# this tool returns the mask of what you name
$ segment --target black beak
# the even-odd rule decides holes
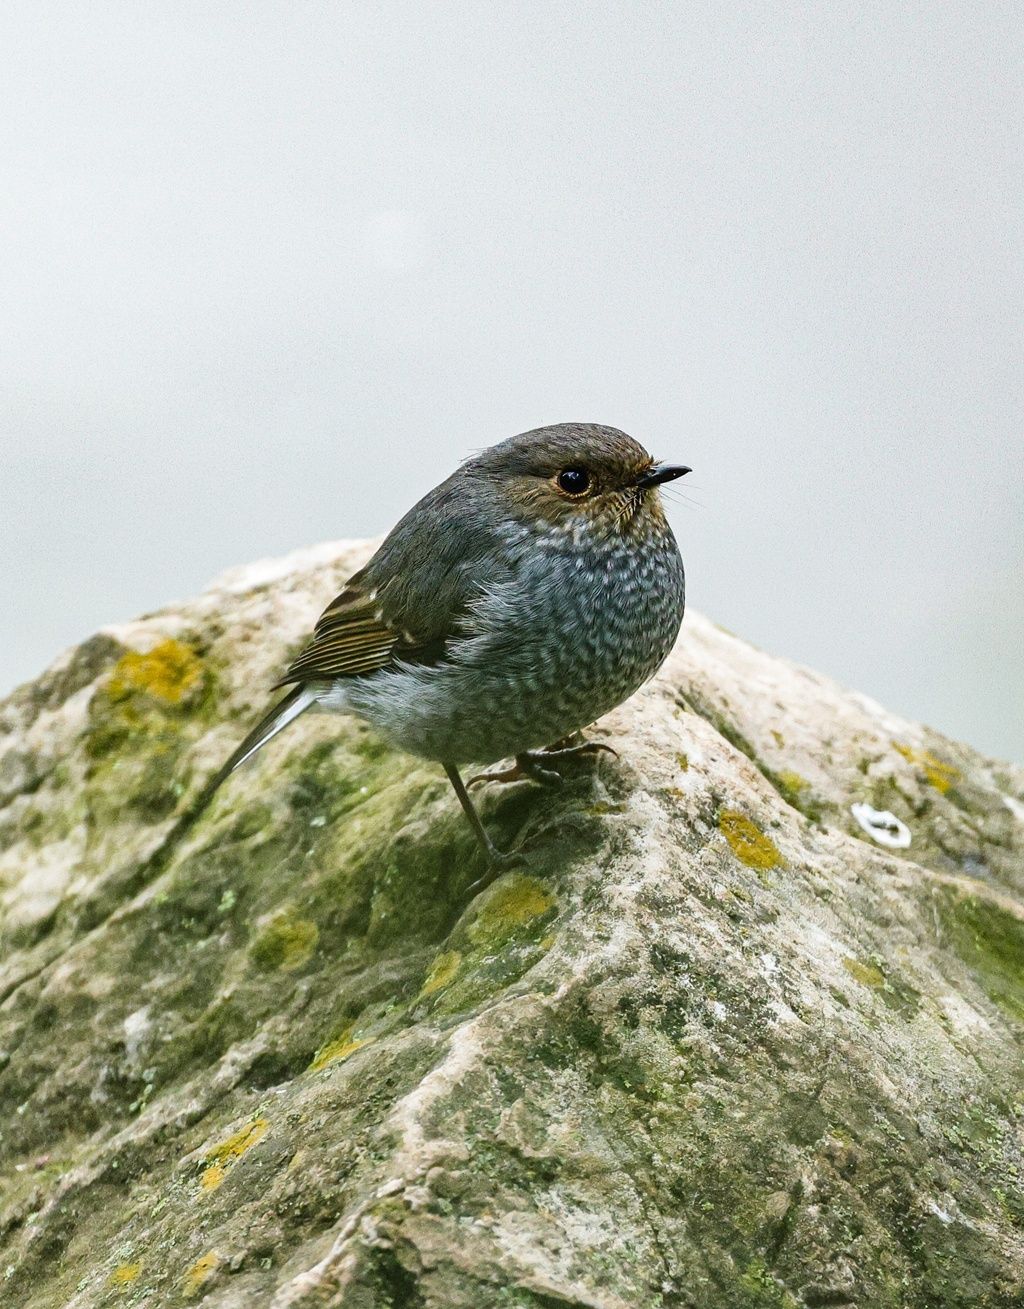
[[[665,464],[659,464],[652,467],[638,478],[635,485],[643,490],[680,478],[692,471],[688,466]]]

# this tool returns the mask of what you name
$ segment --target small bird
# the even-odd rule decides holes
[[[691,471],[686,466],[656,463],[639,443],[618,429],[584,422],[546,426],[510,438],[468,459],[402,517],[366,566],[352,576],[315,625],[313,636],[276,685],[292,687],[232,754],[207,793],[302,713],[312,708],[358,715],[398,749],[441,763],[493,870],[521,860],[520,854],[496,849],[473,804],[458,767],[515,758],[514,767],[477,776],[473,781],[560,780],[552,765],[588,750],[609,748],[598,743],[564,744],[565,740],[625,700],[657,671],[675,642],[684,612],[684,567],[657,488]]]

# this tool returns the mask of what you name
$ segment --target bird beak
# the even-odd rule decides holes
[[[688,466],[665,464],[656,464],[641,475],[637,480],[635,484],[638,488],[645,489],[671,481],[681,477],[692,471]]]

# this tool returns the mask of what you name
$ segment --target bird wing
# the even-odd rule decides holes
[[[374,592],[361,584],[361,574],[357,574],[323,612],[315,626],[313,636],[276,685],[367,674],[387,666],[399,650],[407,657],[414,653],[417,643],[412,634],[398,631],[388,623]]]
[[[512,564],[492,516],[479,508],[480,487],[462,482],[457,473],[427,494],[395,527],[366,566],[349,580],[341,594],[326,608],[315,626],[313,637],[276,685],[369,674],[395,662],[432,663],[443,658],[446,641],[463,634],[483,590],[508,576]]]

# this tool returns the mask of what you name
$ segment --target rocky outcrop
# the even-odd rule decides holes
[[[225,1309],[467,1309],[1014,1306],[1023,1303],[1024,778],[804,669],[766,655],[692,613],[661,676],[599,726],[621,755],[580,762],[558,793],[513,785],[482,798],[486,821],[505,844],[527,842],[532,862],[470,898],[481,859],[440,769],[387,751],[364,726],[339,718],[303,719],[200,809],[202,786],[265,703],[267,685],[367,546],[341,543],[227,575],[197,599],[93,637],[0,705],[0,1301],[6,1309],[200,1303]]]

